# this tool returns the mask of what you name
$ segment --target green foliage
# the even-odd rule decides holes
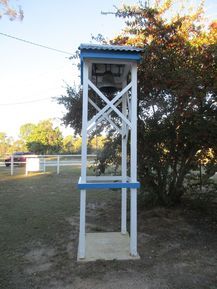
[[[24,135],[26,138],[26,145],[29,151],[40,154],[48,154],[57,153],[61,150],[62,140],[63,140],[61,131],[58,127],[54,128],[53,129],[53,124],[51,120],[45,120],[40,122],[36,125],[32,125],[32,126],[28,124],[24,128]],[[31,128],[30,132],[28,129],[31,127]],[[25,129],[28,128],[27,130]]]
[[[80,154],[81,152],[82,140],[81,136],[77,135],[78,136],[68,135],[63,139],[62,146],[62,152],[65,153]],[[100,135],[88,139],[88,153],[93,153],[97,154],[97,153],[101,152],[104,146],[105,137]]]
[[[106,171],[106,169],[110,168],[110,174],[111,172],[111,168],[113,168],[113,174],[115,174],[116,175],[120,165],[121,161],[121,152],[120,154],[121,149],[120,140],[121,140],[119,135],[119,137],[114,137],[111,132],[104,141],[102,149],[97,153],[97,169],[99,172],[99,174],[104,174]]]
[[[126,6],[116,12],[116,16],[127,19],[125,32],[111,42],[117,44],[133,44],[144,48],[143,60],[139,67],[138,78],[139,82],[138,101],[138,154],[139,158],[138,167],[138,173],[142,186],[142,193],[151,193],[152,201],[164,204],[172,204],[179,201],[184,192],[184,183],[186,174],[198,164],[198,151],[212,149],[214,154],[213,162],[216,162],[217,126],[216,118],[217,114],[216,100],[217,50],[216,33],[217,29],[212,26],[205,30],[202,20],[202,5],[194,13],[180,16],[180,14],[175,15],[170,21],[164,18],[164,13],[170,9],[172,1],[165,1],[160,7],[145,7],[141,5],[132,7]]]
[[[104,146],[107,141],[107,138],[105,136],[98,134],[100,135],[96,135],[89,139],[88,145],[89,147],[90,152],[95,153],[97,154],[103,150]]]
[[[26,146],[24,141],[20,139],[18,140],[13,140],[13,138],[12,137],[8,137],[5,132],[0,132],[0,158],[4,159],[8,154],[11,154],[17,151],[26,151]]]
[[[75,137],[74,135],[68,135],[63,139],[62,148],[62,152],[65,153],[70,153],[74,154],[82,152],[81,151],[82,140],[80,136]]]
[[[10,143],[6,135],[6,133],[2,132],[0,132],[0,156],[5,156],[8,150],[9,145]]]
[[[74,151],[74,147],[73,145],[74,139],[72,135],[70,135],[66,136],[63,140],[62,145],[62,151],[65,153],[73,153]]]
[[[23,139],[17,139],[19,140],[12,141],[11,144],[11,148],[10,153],[19,152],[26,152],[27,150],[26,144],[25,141],[21,140]]]
[[[212,161],[208,162],[206,172],[211,176],[216,170],[217,138],[217,23],[213,22],[208,27],[203,20],[203,4],[190,12],[186,9],[175,14],[169,18],[164,16],[169,14],[174,1],[158,1],[151,7],[141,4],[130,6],[125,5],[116,11],[115,16],[125,19],[126,26],[122,33],[110,42],[111,44],[128,45],[134,45],[144,48],[142,61],[138,68],[138,176],[142,185],[141,194],[153,203],[158,203],[169,205],[179,202],[185,190],[188,181],[186,177],[187,173],[197,168],[200,163],[199,151],[205,152],[211,149],[213,154]],[[81,128],[81,90],[77,92],[67,87],[67,96],[60,98],[58,102],[65,105],[67,112],[64,118],[65,123],[72,126],[79,133]],[[106,144],[99,160],[99,167],[103,172],[110,163],[117,163],[120,153],[117,136],[114,134]]]
[[[62,149],[62,143],[63,139],[61,131],[58,127],[53,127],[53,124],[51,120],[44,120],[36,124],[28,123],[21,126],[20,131],[19,139],[14,141],[12,137],[7,137],[5,133],[0,133],[0,155],[4,158],[6,154],[11,154],[18,151],[22,151],[24,152],[28,150],[34,153],[42,154],[46,154],[59,153]]]
[[[82,101],[82,91],[77,92],[76,89],[75,89],[68,86],[66,88],[66,95],[61,97],[57,98],[57,102],[64,105],[67,111],[63,117],[62,120],[65,125],[74,128],[75,132],[75,134],[79,134],[81,131],[82,121],[81,121]]]
[[[20,128],[20,137],[23,141],[27,142],[27,141],[29,137],[32,133],[33,131],[36,127],[36,125],[31,123],[27,123],[23,125]]]

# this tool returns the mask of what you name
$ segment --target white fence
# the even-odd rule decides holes
[[[30,172],[42,171],[45,172],[48,167],[56,167],[56,173],[59,174],[60,172],[61,167],[68,166],[76,166],[81,165],[81,154],[73,154],[69,155],[26,155],[18,156],[25,159],[25,161],[16,161],[17,156],[13,155],[9,156],[6,163],[5,162],[1,162],[1,166],[5,166],[7,164],[8,167],[10,167],[10,174],[14,176],[14,170],[16,166],[25,166],[26,176]],[[88,155],[88,162],[89,164],[93,164],[95,160],[96,156],[97,155],[91,154]]]

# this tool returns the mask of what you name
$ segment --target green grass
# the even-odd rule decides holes
[[[55,168],[49,168],[49,171],[45,173],[36,173],[25,176],[25,168],[16,168],[14,176],[10,176],[10,168],[0,168],[0,252],[1,256],[0,261],[0,288],[15,288],[13,278],[20,280],[21,284],[16,288],[28,288],[31,278],[24,274],[24,268],[28,265],[25,256],[33,248],[39,246],[55,248],[56,254],[61,254],[66,251],[66,246],[70,242],[72,233],[77,241],[78,231],[78,220],[73,232],[72,227],[68,219],[79,216],[79,192],[76,187],[80,171],[80,167],[63,167],[59,176],[55,174]],[[109,200],[117,195],[113,192],[104,192],[92,191],[88,193],[87,202],[102,201]],[[70,261],[66,258],[60,259],[56,258],[56,266],[61,266],[63,261],[65,267]],[[73,246],[77,246],[76,240]]]
[[[216,282],[216,247],[217,241],[216,228],[216,203],[202,211],[192,210],[191,199],[186,199],[186,206],[174,208],[158,208],[138,211],[138,249],[142,259],[137,262],[108,262],[98,261],[93,263],[80,264],[76,262],[78,242],[79,216],[79,192],[76,186],[80,172],[80,167],[65,167],[60,169],[60,175],[57,176],[55,167],[49,167],[47,173],[33,173],[25,177],[25,168],[16,167],[14,176],[10,176],[10,168],[0,167],[0,289],[39,289],[106,288],[117,281],[134,280],[131,287],[140,288],[135,286],[138,277],[143,280],[145,273],[155,277],[150,279],[144,279],[148,282],[153,279],[153,288],[160,288],[155,286],[155,279],[164,280],[166,271],[169,288],[180,289],[181,284],[187,288],[212,288]],[[114,190],[107,191],[93,190],[87,192],[87,214],[86,227],[89,232],[120,231],[120,194]],[[177,263],[186,264],[188,267],[177,267]],[[101,282],[100,287],[94,286],[94,282]],[[204,280],[198,281],[198,276],[205,276]],[[197,204],[194,197],[192,203]],[[90,282],[88,287],[85,282]]]

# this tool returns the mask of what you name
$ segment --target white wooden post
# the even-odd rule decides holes
[[[46,169],[46,159],[44,155],[43,157],[43,170],[45,173]]]
[[[137,66],[136,64],[132,64],[131,73],[132,80],[132,84],[131,109],[131,121],[132,125],[131,130],[131,182],[136,182],[137,180]],[[137,256],[137,189],[131,189],[131,205],[130,226],[130,252],[132,256]]]
[[[82,122],[82,157],[81,161],[82,165],[81,170],[81,182],[84,183],[86,182],[86,178],[87,156],[87,133],[88,111],[88,64],[85,60],[84,62],[83,69],[83,101]],[[79,245],[79,258],[85,258],[85,233],[86,211],[85,213],[86,207],[86,190],[81,190],[80,193],[80,224]]]
[[[61,173],[60,172],[60,156],[58,154],[57,159],[57,174]]]
[[[123,120],[122,122],[122,160],[121,158],[122,164],[122,182],[126,182],[127,180],[127,129],[126,124]],[[126,234],[127,230],[127,190],[126,188],[122,188],[121,215],[121,232],[122,234]],[[122,112],[125,117],[127,117],[127,94],[126,92],[122,98]],[[123,84],[123,88],[125,87],[127,83],[124,80]]]
[[[28,158],[26,158],[26,162],[25,173],[26,177],[28,174]]]
[[[15,156],[11,155],[11,175],[15,174],[14,173],[14,157]]]

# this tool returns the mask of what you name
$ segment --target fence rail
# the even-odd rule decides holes
[[[46,168],[49,167],[56,167],[56,171],[58,175],[60,172],[60,168],[66,166],[72,166],[81,165],[81,154],[68,154],[66,155],[26,155],[18,156],[12,155],[8,157],[6,162],[3,160],[0,161],[0,166],[10,166],[10,174],[14,176],[14,170],[15,166],[25,166],[26,170],[26,176],[29,172],[34,171],[41,171],[46,172]],[[96,155],[92,154],[87,154],[88,158],[89,164],[93,164],[96,158]],[[16,161],[16,157],[21,157],[25,159],[25,161]],[[31,164],[33,167],[35,163],[35,167],[31,170]],[[37,164],[37,169],[36,166],[36,162]]]

